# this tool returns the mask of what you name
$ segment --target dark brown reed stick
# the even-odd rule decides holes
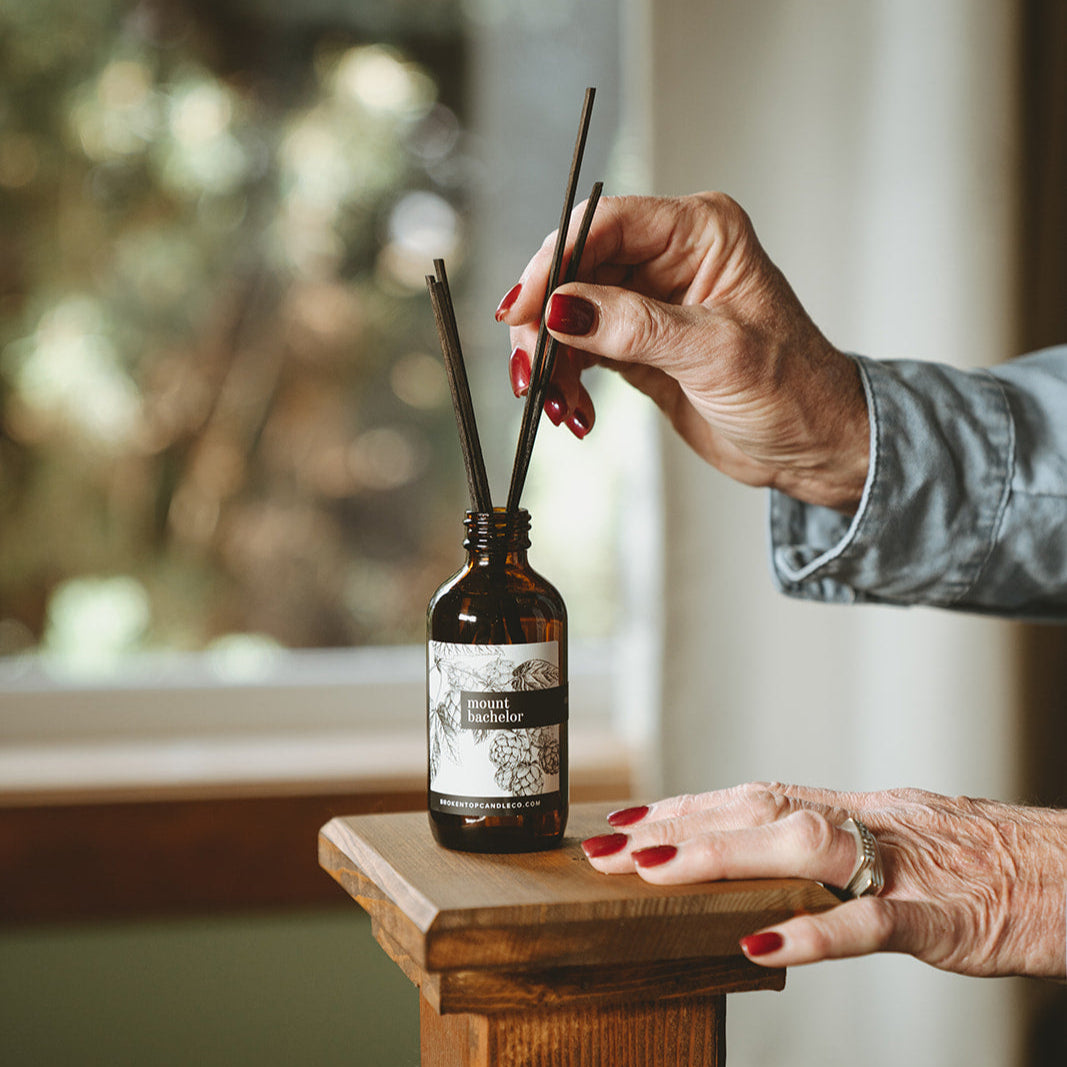
[[[456,349],[460,354],[459,366],[462,370],[464,379],[466,378],[465,365],[463,361],[457,322],[444,260],[436,257],[433,261],[436,275],[436,279],[441,288],[444,299],[444,308],[447,313],[450,335],[454,340]]]
[[[509,515],[517,509],[528,471],[540,418],[549,387],[558,349],[558,341],[549,334],[545,323],[547,302],[556,285],[550,283],[542,313],[537,345],[539,356],[532,361],[531,375],[509,491],[507,508]],[[596,182],[587,201],[575,242],[564,281],[569,282],[576,279],[588,234],[603,187],[603,182]]]
[[[439,276],[426,275],[426,281],[431,300],[454,407],[473,510],[477,512],[492,511],[491,498],[462,351],[460,345],[457,326],[443,261],[438,260],[434,262]]]
[[[563,282],[568,283],[576,280],[589,231],[604,184],[598,181],[594,185],[585,207]],[[551,381],[559,344],[557,339],[549,335],[545,348],[542,365],[536,374],[537,394],[534,398],[534,411],[538,413],[542,411]],[[531,429],[531,439],[528,451],[532,454],[533,440],[540,420],[536,419]],[[531,374],[532,383],[535,377]]]
[[[459,395],[466,424],[470,427],[469,435],[472,446],[471,460],[474,468],[473,477],[477,492],[472,491],[472,504],[477,511],[492,511],[491,493],[488,483],[483,454],[480,445],[470,389],[463,356],[458,327],[444,260],[436,257],[434,263],[437,281],[443,298],[443,308],[446,313],[450,340],[454,355],[452,363],[456,382],[452,396]]]
[[[521,419],[519,437],[507,502],[507,512],[512,515],[517,509],[528,466],[540,410],[533,406],[534,382],[543,363],[548,334],[544,319],[544,313],[548,298],[558,284],[574,200],[596,89],[588,87],[585,94],[573,156],[566,186],[564,202],[542,310],[541,322],[532,363],[531,384]]]

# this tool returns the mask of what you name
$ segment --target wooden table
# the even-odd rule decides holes
[[[594,872],[580,851],[580,840],[606,830],[607,804],[573,806],[564,847],[550,852],[503,856],[449,852],[432,841],[425,812],[338,817],[320,831],[320,863],[371,916],[374,937],[419,988],[423,1067],[688,1065],[725,1063],[725,993],[785,987],[785,971],[756,967],[739,952],[740,937],[804,910],[814,913],[836,905],[837,899],[819,884],[800,880],[741,881],[679,887],[653,887],[634,875],[606,876]]]

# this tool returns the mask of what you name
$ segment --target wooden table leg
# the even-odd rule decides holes
[[[466,1014],[441,1015],[420,996],[421,1067],[665,1067],[722,1067],[725,1063],[725,995],[706,995],[613,1005],[588,1005],[486,1015]]]

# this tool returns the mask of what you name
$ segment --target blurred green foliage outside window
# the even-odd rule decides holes
[[[473,163],[461,113],[463,46],[450,3],[316,3],[315,12],[242,0],[0,0],[0,655],[34,648],[87,661],[141,649],[202,649],[235,634],[255,634],[292,648],[420,641],[427,594],[455,564],[464,491],[456,434],[423,279],[432,256],[443,254],[460,286]],[[393,7],[385,26],[361,26],[359,12]]]

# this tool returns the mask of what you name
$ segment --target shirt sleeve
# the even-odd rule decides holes
[[[798,597],[840,603],[867,602],[928,605],[1034,619],[1067,619],[1067,345],[1041,351],[989,370],[971,371],[917,361],[875,361],[855,356],[867,396],[871,430],[868,477],[857,513],[852,518],[772,492],[770,507],[771,560],[775,582],[783,592]]]

